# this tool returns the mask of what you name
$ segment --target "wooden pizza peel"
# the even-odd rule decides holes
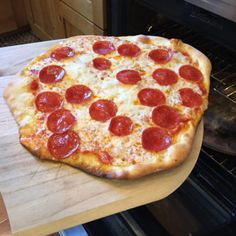
[[[87,222],[122,211],[165,198],[179,187],[186,179],[191,172],[198,158],[203,138],[203,121],[199,124],[194,141],[191,153],[184,163],[178,167],[171,170],[165,171],[142,178],[134,180],[109,180],[92,176],[74,168],[65,165],[38,160],[20,145],[18,137],[18,128],[3,98],[3,91],[9,82],[15,78],[15,73],[9,74],[7,68],[16,65],[19,69],[24,67],[30,60],[56,42],[49,41],[32,45],[26,45],[16,46],[17,51],[25,61],[14,61],[14,54],[11,55],[12,47],[0,49],[0,61],[3,63],[4,71],[0,71],[0,161],[0,188],[7,211],[10,222],[12,233],[15,235],[44,235]],[[8,55],[8,59],[4,61],[2,55]],[[9,63],[9,56],[14,63]]]

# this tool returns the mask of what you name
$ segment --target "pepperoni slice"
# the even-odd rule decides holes
[[[110,53],[114,51],[115,49],[114,45],[111,42],[107,41],[98,41],[94,43],[93,46],[93,51],[98,54],[103,55],[109,54]]]
[[[110,155],[105,151],[101,152],[98,154],[99,161],[103,163],[104,164],[112,164],[113,160],[113,157]]]
[[[180,112],[176,109],[166,105],[162,105],[155,108],[152,113],[152,121],[157,125],[163,128],[169,129],[173,129],[177,127],[181,121],[181,116]]]
[[[72,115],[70,111],[65,109],[60,109],[56,110],[49,115],[47,121],[47,126],[49,130],[55,133],[62,133],[72,128],[76,121],[76,118]]]
[[[166,102],[166,98],[163,92],[158,89],[146,88],[144,89],[143,89],[138,93],[138,97],[142,105],[148,106],[152,107],[167,103]]]
[[[201,72],[196,68],[194,66],[188,65],[184,65],[179,68],[179,73],[181,77],[189,81],[196,82],[202,81],[203,80],[203,76]]]
[[[156,152],[161,151],[166,149],[170,146],[172,142],[171,138],[168,133],[166,129],[164,129],[157,127],[152,127],[144,130],[142,134],[142,144],[143,148],[150,151],[154,151]]]
[[[136,45],[131,43],[126,43],[128,44],[123,44],[118,47],[118,53],[123,56],[130,57],[136,57],[141,53],[141,49],[137,46]]]
[[[187,88],[182,88],[184,89],[180,89],[179,92],[182,100],[182,104],[187,107],[199,107],[202,103],[202,99],[201,95],[200,95],[192,90],[193,89]]]
[[[47,91],[41,93],[36,96],[35,103],[37,110],[43,112],[51,112],[56,109],[60,108],[63,102],[63,100],[62,96],[55,92],[51,92]]]
[[[152,75],[153,79],[154,79],[158,82],[157,83],[163,86],[171,85],[177,82],[178,75],[173,71],[169,69],[161,68],[159,68],[154,71]]]
[[[106,70],[110,68],[111,67],[111,63],[108,59],[97,57],[99,58],[95,58],[93,61],[93,65],[96,69],[101,70]]]
[[[53,51],[50,56],[52,58],[58,60],[60,60],[68,58],[73,57],[75,53],[74,54],[74,50],[70,47],[65,46],[65,47],[58,48]]]
[[[173,52],[171,50],[161,49],[154,49],[156,50],[152,50],[149,54],[150,59],[151,59],[155,62],[160,64],[164,64],[170,61],[173,55]]]
[[[141,78],[139,72],[134,70],[123,70],[119,72],[118,72],[116,76],[117,80],[118,80],[122,83],[127,84],[132,84],[132,85],[137,83],[137,82],[141,80]]]
[[[91,89],[84,85],[76,85],[72,86],[66,90],[66,94],[65,95],[67,102],[74,104],[80,104],[80,103],[88,101],[92,96],[92,92]]]
[[[117,111],[117,107],[115,103],[111,101],[104,99],[100,99],[102,100],[97,100],[96,102],[92,103],[92,104],[89,109],[89,111],[91,118],[97,121],[105,122],[111,118],[116,115]]]
[[[53,134],[49,137],[47,145],[48,149],[52,156],[53,156],[58,159],[61,159],[66,158],[70,156],[74,153],[79,150],[80,144],[80,138],[78,135],[78,134],[71,130],[67,131],[68,132],[57,134]]]
[[[114,135],[119,136],[125,136],[130,134],[133,130],[133,124],[132,120],[128,117],[124,116],[115,116],[117,117],[113,117],[110,123],[109,128],[109,129]]]
[[[41,82],[46,84],[58,82],[62,80],[65,74],[65,70],[60,66],[56,65],[49,65],[40,70],[39,74],[39,78]]]

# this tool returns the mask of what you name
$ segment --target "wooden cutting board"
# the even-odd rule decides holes
[[[0,49],[0,61],[1,65],[0,74],[0,184],[0,192],[2,193],[8,214],[13,235],[44,235],[93,220],[131,208],[158,200],[167,196],[177,189],[186,179],[192,170],[197,160],[199,154],[203,136],[203,122],[201,122],[198,128],[191,153],[186,161],[180,166],[172,170],[166,171],[136,180],[122,181],[118,181],[108,180],[88,175],[81,171],[65,165],[41,161],[35,158],[19,144],[18,137],[18,128],[2,96],[3,90],[7,85],[9,81],[15,78],[14,74],[33,58],[41,52],[45,51],[53,42],[43,42],[34,44],[11,47]]]

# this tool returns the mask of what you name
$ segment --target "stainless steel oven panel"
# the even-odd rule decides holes
[[[234,0],[185,0],[185,2],[187,2],[202,8],[216,14],[221,16],[225,18],[234,22],[236,22],[236,1]]]

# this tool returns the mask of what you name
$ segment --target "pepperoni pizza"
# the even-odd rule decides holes
[[[36,58],[21,73],[21,78],[12,82],[5,90],[5,97],[20,127],[20,142],[31,152],[40,158],[68,164],[95,175],[110,178],[134,178],[174,167],[183,162],[190,152],[196,128],[208,104],[209,81],[211,65],[208,59],[201,52],[177,39],[168,39],[160,37],[137,35],[139,36],[116,37],[94,36],[78,36],[67,39]]]

